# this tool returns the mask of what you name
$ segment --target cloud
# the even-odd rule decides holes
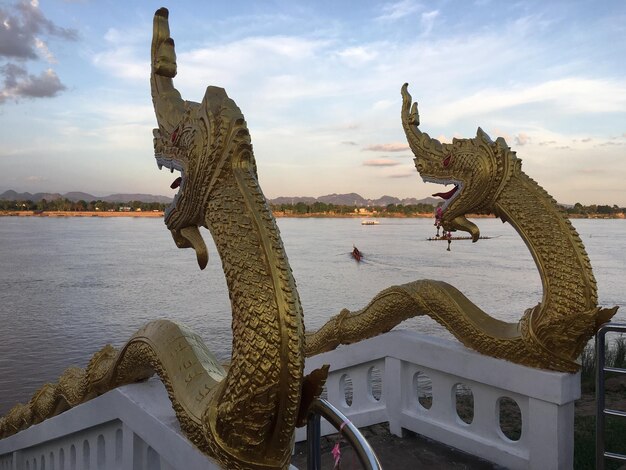
[[[398,2],[383,5],[382,10],[382,14],[375,19],[382,21],[394,21],[413,14],[420,10],[422,8],[420,4],[411,0],[402,0]]]
[[[425,36],[429,35],[433,28],[436,19],[439,15],[439,11],[433,10],[434,11],[425,12],[421,14],[422,35]]]
[[[41,51],[45,44],[39,35],[47,35],[56,37],[66,40],[77,40],[77,34],[76,30],[59,27],[45,17],[39,8],[37,2],[20,1],[8,9],[0,8],[0,57],[16,59],[38,59],[37,50]],[[44,48],[44,57],[48,56],[47,47]]]
[[[448,116],[453,116],[457,119],[478,114],[487,114],[519,106],[530,104],[540,104],[549,105],[554,109],[558,109],[560,113],[570,115],[595,113],[622,112],[626,104],[626,86],[618,81],[607,79],[591,79],[576,77],[567,77],[531,85],[502,88],[487,88],[479,91],[467,97],[459,99],[438,107],[436,114],[441,121],[449,121]]]
[[[372,159],[364,161],[363,164],[365,166],[381,167],[385,167],[396,166],[400,164],[400,162],[387,158],[380,158],[378,159]]]
[[[8,61],[0,67],[0,75],[3,79],[3,85],[0,89],[0,105],[11,99],[18,101],[22,98],[33,98],[52,97],[66,89],[53,69],[48,69],[38,75],[31,74],[23,65],[18,65],[11,61],[37,60],[42,58],[49,63],[56,63],[56,59],[41,36],[45,35],[66,40],[77,40],[77,34],[75,30],[60,27],[45,17],[39,8],[37,0],[25,1],[23,0],[7,8],[0,7],[0,58]]]
[[[136,59],[136,52],[133,47],[125,46],[121,46],[99,53],[93,56],[93,62],[96,66],[107,70],[118,77],[139,81],[143,81],[150,75],[150,63],[148,59],[140,60]]]
[[[606,173],[606,169],[594,168],[583,168],[576,170],[576,173],[587,175],[601,175]]]
[[[372,144],[367,146],[362,150],[369,151],[397,152],[409,150],[408,144],[400,143],[387,143],[385,144]]]
[[[341,58],[347,65],[354,67],[363,65],[373,60],[378,56],[377,52],[369,48],[362,46],[353,47],[347,48],[337,52],[337,56]]]
[[[524,133],[520,132],[515,138],[515,144],[519,146],[523,146],[529,143],[531,140],[530,136]]]
[[[605,146],[620,146],[625,144],[621,142],[617,142],[607,141],[597,145],[598,146],[602,147]]]
[[[31,176],[27,176],[25,179],[26,181],[31,182],[43,182],[48,181],[48,178],[43,176],[37,176],[33,175]]]
[[[342,141],[341,144],[346,145],[353,146],[357,146],[358,144],[356,142],[352,141]]]
[[[413,169],[406,169],[405,171],[389,175],[388,178],[396,179],[414,177],[416,176],[416,171]]]
[[[17,101],[21,98],[33,98],[52,97],[67,88],[60,81],[55,72],[51,68],[36,76],[28,73],[26,69],[12,63],[8,63],[0,68],[0,75],[4,77],[3,86],[0,90],[0,105],[11,98]]]
[[[586,143],[590,142],[594,139],[590,138],[585,138],[580,140],[582,141],[580,142]]]

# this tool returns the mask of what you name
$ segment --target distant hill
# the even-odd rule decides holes
[[[316,197],[278,197],[268,201],[275,205],[286,204],[297,204],[301,202],[309,205],[319,201],[327,204],[363,207],[370,206],[384,207],[390,204],[400,204],[404,205],[419,204],[427,204],[435,206],[442,202],[441,199],[429,197],[424,199],[408,198],[402,199],[387,195],[382,196],[376,199],[367,199],[356,193],[340,194],[335,193]],[[155,202],[168,204],[172,202],[172,198],[166,196],[146,194],[127,194],[123,193],[104,196],[97,196],[82,192],[69,192],[64,194],[56,193],[31,193],[27,192],[19,193],[13,190],[8,190],[0,194],[0,200],[17,200],[38,202],[43,199],[49,201],[66,198],[73,202],[81,200],[88,202],[100,200],[107,202],[119,202],[140,201],[146,203],[151,203]]]
[[[410,198],[400,199],[396,197],[386,195],[376,199],[366,199],[356,193],[340,194],[333,193],[315,198],[316,197],[278,197],[274,199],[270,199],[269,203],[276,205],[285,204],[295,204],[302,202],[309,205],[318,202],[336,205],[346,205],[350,206],[354,205],[358,207],[373,206],[384,207],[390,204],[400,204],[404,205],[421,204],[426,204],[435,206],[443,201],[440,199],[429,197],[422,199]]]
[[[172,203],[172,198],[160,195],[142,194],[114,194],[106,196],[96,196],[88,193],[80,192],[69,192],[64,194],[56,193],[36,193],[32,194],[28,192],[18,193],[13,190],[9,190],[0,194],[0,200],[18,200],[38,202],[43,199],[50,201],[65,198],[73,202],[81,200],[88,202],[100,200],[107,202],[119,202],[140,201],[146,203]]]

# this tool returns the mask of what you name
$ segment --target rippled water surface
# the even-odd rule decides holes
[[[145,322],[163,317],[182,322],[201,335],[220,359],[228,358],[230,347],[230,306],[221,264],[207,232],[203,232],[210,251],[209,267],[200,272],[192,250],[178,250],[161,219],[135,218],[31,218],[1,217],[0,230],[0,415],[18,401],[26,401],[45,381],[55,381],[68,365],[85,366],[91,354],[107,343],[120,346]],[[444,280],[454,285],[488,313],[504,320],[517,321],[524,310],[541,301],[541,284],[533,262],[523,242],[510,226],[492,218],[477,220],[483,235],[495,237],[477,242],[453,241],[450,253],[446,251],[446,243],[424,241],[435,233],[431,219],[381,219],[379,226],[362,226],[357,219],[278,219],[278,223],[303,304],[307,329],[316,329],[343,308],[358,309],[366,305],[376,293],[386,287],[425,278]],[[626,282],[626,220],[574,220],[587,249],[597,278],[600,303],[605,306],[622,305],[617,319],[626,320],[624,287]],[[448,333],[428,318],[405,321],[404,327],[448,338]],[[349,257],[354,243],[364,254],[364,261],[358,264]]]

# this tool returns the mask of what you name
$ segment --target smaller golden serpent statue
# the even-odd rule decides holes
[[[381,292],[362,310],[355,312],[344,310],[316,332],[306,335],[306,353],[307,357],[386,332],[408,318],[425,314],[436,320],[465,345],[481,353],[528,366],[575,373],[579,368],[577,360],[586,344],[601,324],[610,320],[618,308],[603,309],[597,306],[597,288],[588,257],[577,233],[564,213],[549,194],[521,170],[521,162],[502,137],[493,142],[479,127],[476,137],[471,139],[454,139],[452,144],[444,144],[420,131],[417,104],[413,104],[406,83],[402,88],[402,123],[411,149],[415,156],[415,166],[424,181],[455,185],[451,191],[439,194],[446,200],[438,214],[438,222],[446,232],[461,230],[469,233],[475,242],[480,238],[480,230],[465,217],[469,214],[493,214],[512,225],[527,245],[539,271],[543,287],[543,298],[539,304],[525,311],[517,323],[503,322],[485,313],[454,287],[442,281],[421,280],[389,288]]]

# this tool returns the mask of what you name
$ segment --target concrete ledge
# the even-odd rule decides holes
[[[307,373],[323,364],[330,364],[331,368],[327,382],[328,400],[359,426],[368,426],[388,420],[392,434],[401,436],[404,428],[508,468],[533,469],[571,468],[573,464],[573,433],[574,401],[580,397],[580,374],[559,373],[536,369],[481,355],[456,342],[423,335],[414,332],[398,330],[307,359],[305,368]],[[500,400],[505,397],[516,402],[522,420],[520,438],[514,441],[506,437],[499,425]],[[467,424],[457,414],[456,401],[457,387],[462,383],[463,393],[473,393],[473,420]],[[382,392],[379,400],[372,397],[372,367],[379,369]],[[432,397],[432,405],[427,410],[418,400],[426,393]],[[335,433],[334,429],[322,423],[322,434]],[[297,430],[296,440],[304,440],[305,432]],[[429,381],[431,389],[425,392],[423,382]],[[352,403],[346,402],[351,395]]]
[[[15,469],[24,468],[18,462],[30,462],[32,458],[40,462],[42,458],[58,460],[56,468],[60,468],[61,459],[69,462],[73,447],[79,462],[94,460],[92,468],[123,469],[155,468],[171,469],[200,470],[221,468],[189,442],[180,429],[165,389],[159,379],[153,378],[145,382],[120,387],[62,414],[0,441],[0,457],[13,452]],[[104,463],[99,460],[98,449],[100,435],[109,448],[116,450],[106,454]],[[107,434],[111,434],[110,444],[104,440]],[[119,440],[121,436],[122,455],[119,455]],[[84,449],[94,449],[86,454]]]

